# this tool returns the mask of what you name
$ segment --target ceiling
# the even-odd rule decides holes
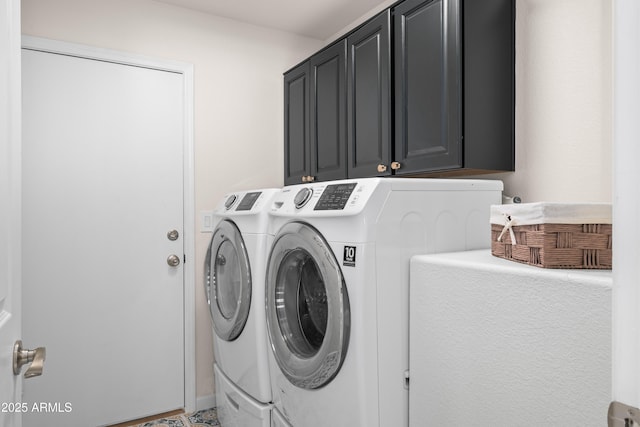
[[[325,40],[370,11],[380,4],[389,2],[382,0],[237,0],[155,0],[161,2],[191,9],[255,25],[263,26],[317,39]]]

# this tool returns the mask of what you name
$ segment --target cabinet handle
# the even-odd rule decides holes
[[[307,182],[308,177],[306,176],[302,176],[302,181],[303,183]]]
[[[313,182],[315,181],[315,177],[313,176],[307,176],[307,182]]]
[[[377,167],[377,171],[380,173],[386,172],[387,168],[387,166],[383,164],[379,164]]]
[[[393,170],[397,170],[401,168],[401,163],[396,161],[395,161],[391,163],[391,169]]]

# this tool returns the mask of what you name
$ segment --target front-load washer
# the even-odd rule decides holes
[[[262,408],[257,415],[269,413],[272,397],[268,364],[268,351],[264,298],[264,282],[267,252],[267,211],[271,199],[280,189],[263,189],[227,194],[214,211],[214,229],[205,260],[204,283],[213,325],[213,336],[215,372],[221,374],[216,378],[219,416],[222,426],[238,425],[262,427],[270,424],[269,416],[263,420],[258,417],[247,417],[241,413],[244,408]],[[232,393],[230,383],[243,393]],[[251,399],[247,402],[238,402],[243,399]]]
[[[501,203],[502,182],[487,180],[456,180],[381,178],[370,178],[290,186],[284,188],[272,199],[269,219],[270,251],[266,273],[266,315],[271,348],[270,359],[274,408],[273,413],[280,414],[292,427],[349,426],[408,426],[409,352],[409,262],[412,255],[486,248],[490,246],[489,219],[490,205]]]

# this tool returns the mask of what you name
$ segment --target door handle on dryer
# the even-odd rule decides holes
[[[13,356],[13,369],[14,375],[19,375],[23,366],[27,364],[31,363],[24,375],[25,378],[30,378],[42,375],[44,364],[46,357],[46,351],[45,347],[39,347],[34,350],[22,349],[22,340],[17,340],[14,345]]]

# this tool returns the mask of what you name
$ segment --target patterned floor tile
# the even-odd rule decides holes
[[[195,427],[220,426],[217,415],[217,411],[216,408],[210,408],[212,409],[203,410],[187,416],[190,426]]]
[[[181,416],[176,417],[172,417],[172,418],[156,420],[140,424],[140,427],[189,427],[183,420]]]
[[[191,414],[179,415],[172,417],[149,421],[132,427],[201,427],[220,426],[217,416],[217,411],[215,407],[210,409],[202,410]]]

